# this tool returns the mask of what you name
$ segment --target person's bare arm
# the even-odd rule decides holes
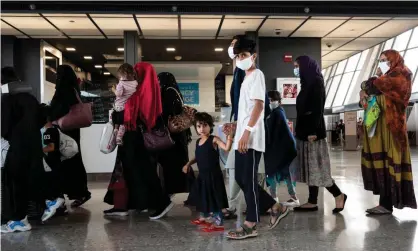
[[[189,169],[190,169],[192,165],[197,163],[196,158],[191,159],[185,166],[184,166],[182,171],[184,172],[182,173],[187,173]]]
[[[253,128],[256,124],[259,119],[262,112],[263,112],[264,106],[264,101],[260,100],[254,100],[255,104],[253,109],[251,113],[250,119],[247,125],[249,127]],[[248,145],[249,137],[251,132],[250,131],[246,129],[243,134],[238,144],[238,151],[243,154],[247,152],[248,150]]]
[[[233,139],[232,138],[229,134],[227,137],[227,142],[225,143],[218,137],[215,136],[214,138],[214,142],[213,143],[215,144],[221,149],[228,152],[231,150],[232,146]]]

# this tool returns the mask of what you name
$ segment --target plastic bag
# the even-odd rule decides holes
[[[108,122],[103,129],[102,134],[100,140],[100,151],[105,154],[108,154],[114,151],[116,147],[116,133],[118,133],[114,130],[113,125],[111,122]]]
[[[3,138],[1,138],[1,168],[3,168],[5,163],[6,157],[10,146],[8,141]]]
[[[79,151],[77,142],[72,138],[69,136],[63,133],[59,130],[60,138],[60,144],[59,149],[62,156],[61,155],[61,160],[64,160],[69,159],[75,156]]]

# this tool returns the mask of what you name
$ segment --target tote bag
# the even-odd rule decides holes
[[[78,129],[87,127],[91,126],[93,120],[92,109],[92,103],[83,103],[80,98],[77,91],[74,90],[79,103],[75,104],[70,107],[70,111],[64,116],[57,120],[55,124],[59,126],[61,130],[65,131],[74,129]]]
[[[108,122],[103,129],[100,140],[100,151],[105,154],[108,154],[114,151],[116,147],[116,137],[117,131],[114,130],[112,122]]]

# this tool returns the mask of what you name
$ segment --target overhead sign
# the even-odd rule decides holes
[[[179,88],[182,95],[184,99],[184,104],[189,105],[199,105],[199,84],[197,83],[178,83]]]

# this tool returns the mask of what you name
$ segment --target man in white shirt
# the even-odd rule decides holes
[[[247,206],[247,211],[246,220],[241,227],[228,233],[227,237],[231,239],[244,239],[257,236],[256,224],[260,221],[260,212],[266,211],[271,208],[270,229],[276,227],[280,220],[288,214],[289,209],[277,203],[263,188],[258,185],[257,178],[258,168],[261,156],[265,149],[264,105],[266,89],[264,75],[255,65],[255,60],[257,56],[255,49],[256,45],[254,41],[247,39],[239,39],[234,46],[234,52],[237,56],[236,66],[245,71],[246,75],[241,87],[239,101],[237,126],[234,143],[233,147],[235,151],[235,180],[243,191]]]

